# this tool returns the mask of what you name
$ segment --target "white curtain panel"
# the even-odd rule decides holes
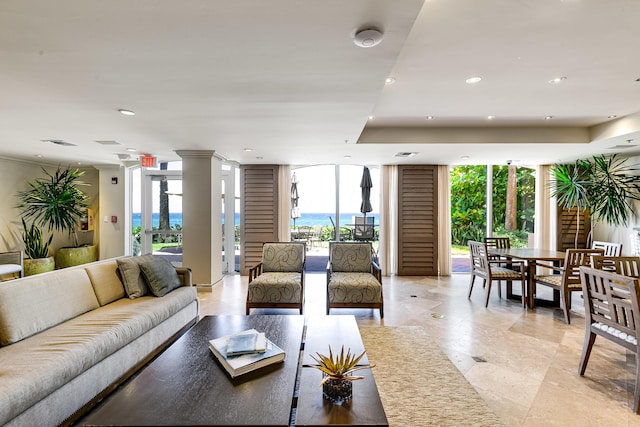
[[[397,199],[398,177],[398,169],[396,165],[383,165],[381,168],[381,192],[379,245],[379,258],[382,274],[386,276],[397,274],[397,214]]]
[[[290,225],[291,221],[291,165],[279,165],[278,174],[278,239],[282,242],[287,242],[291,240],[291,229]]]
[[[452,270],[451,247],[451,207],[450,202],[451,198],[450,193],[450,169],[449,165],[438,165],[438,229],[438,267],[440,276],[450,276]]]

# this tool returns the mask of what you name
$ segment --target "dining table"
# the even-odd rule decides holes
[[[520,260],[525,262],[526,268],[526,290],[527,292],[526,299],[528,307],[532,308],[536,305],[547,305],[560,306],[560,296],[558,291],[554,290],[553,297],[553,301],[544,300],[535,298],[536,293],[535,274],[540,261],[552,262],[556,267],[561,264],[565,257],[565,252],[561,251],[537,248],[487,248],[487,255],[497,256],[512,260]],[[511,286],[507,286],[507,298],[517,298],[512,292]]]

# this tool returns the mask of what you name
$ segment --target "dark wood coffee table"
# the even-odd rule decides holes
[[[321,371],[309,366],[308,352],[326,353],[329,344],[338,351],[342,344],[356,352],[361,352],[364,348],[354,316],[322,316],[309,318],[305,336],[304,316],[295,315],[252,315],[248,316],[206,316],[157,358],[103,401],[99,406],[81,421],[81,425],[199,425],[232,426],[321,426],[329,425],[389,426],[370,368],[360,372],[366,379],[354,382],[352,399],[342,406],[333,406],[322,398]],[[285,363],[268,366],[232,380],[208,349],[208,340],[250,328],[264,331],[269,339],[286,351]],[[369,364],[364,357],[361,363]]]

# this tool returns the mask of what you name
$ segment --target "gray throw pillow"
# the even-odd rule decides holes
[[[140,264],[140,269],[148,284],[150,290],[156,297],[161,297],[182,285],[175,269],[171,263],[166,258],[160,258]]]
[[[118,265],[118,269],[126,292],[130,299],[134,299],[145,295],[149,292],[144,278],[141,273],[139,265],[142,263],[152,261],[154,257],[150,254],[140,256],[121,258],[116,260]]]

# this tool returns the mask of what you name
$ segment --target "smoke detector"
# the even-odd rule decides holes
[[[365,29],[357,32],[354,36],[354,43],[358,46],[363,48],[367,48],[372,47],[378,45],[382,41],[383,35],[379,30],[375,29]]]

